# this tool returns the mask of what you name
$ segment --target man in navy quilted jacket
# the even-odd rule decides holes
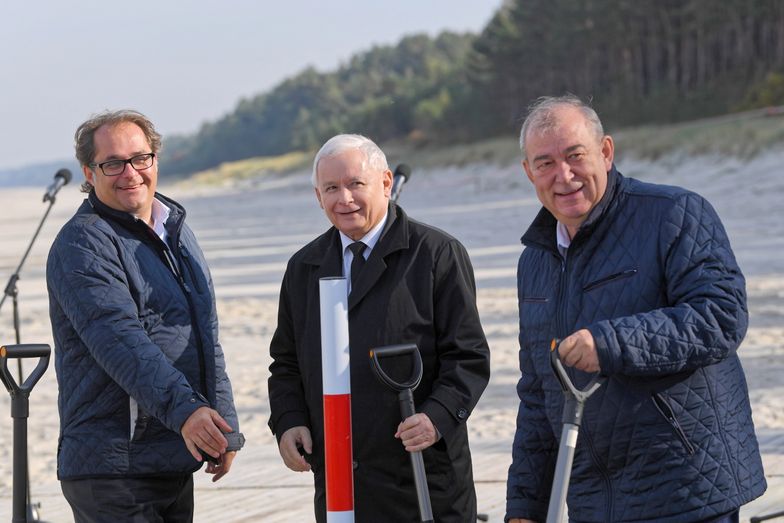
[[[76,154],[86,179],[82,189],[89,194],[75,214],[61,229],[51,248],[46,269],[59,392],[60,434],[58,444],[58,478],[77,522],[137,521],[180,522],[193,520],[193,473],[203,465],[203,452],[215,458],[205,467],[215,481],[229,472],[235,452],[228,452],[225,434],[239,429],[230,385],[220,344],[213,288],[206,262],[179,204],[156,192],[161,137],[147,118],[134,110],[101,113],[81,125],[76,132]]]
[[[577,388],[583,388],[597,371],[608,380],[587,402],[576,448],[567,502],[571,521],[737,522],[739,507],[764,493],[766,485],[753,426],[746,382],[737,351],[746,331],[748,316],[744,281],[717,213],[704,198],[681,188],[644,183],[622,176],[613,166],[614,142],[604,131],[596,113],[574,96],[539,99],[531,108],[521,130],[522,165],[543,207],[521,240],[525,246],[518,265],[521,378],[518,385],[520,404],[507,489],[507,522],[545,521],[561,431],[563,393],[550,365],[550,340],[561,337],[559,355]]]

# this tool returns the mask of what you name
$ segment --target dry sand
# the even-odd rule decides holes
[[[327,228],[328,223],[316,203],[306,172],[275,181],[249,181],[234,187],[193,187],[185,183],[161,187],[164,193],[182,202],[211,265],[217,294],[222,339],[247,447],[240,453],[231,474],[217,485],[209,485],[203,474],[197,474],[197,521],[273,521],[310,520],[312,491],[309,475],[289,472],[279,463],[273,439],[266,425],[269,413],[267,400],[268,344],[275,326],[278,289],[287,259],[295,250]],[[505,475],[515,426],[517,366],[517,315],[515,269],[521,246],[518,239],[539,208],[534,192],[518,166],[474,165],[414,172],[399,201],[411,216],[442,228],[460,239],[468,249],[476,270],[480,311],[492,353],[492,380],[469,422],[479,498],[479,511],[488,513],[491,521],[502,521]],[[629,159],[618,162],[622,172],[645,180],[686,186],[708,197],[724,221],[748,284],[751,325],[740,352],[749,382],[755,425],[761,438],[769,480],[774,503],[757,502],[744,509],[744,517],[783,509],[781,480],[784,450],[784,346],[784,234],[781,229],[784,186],[779,170],[784,156],[770,154],[751,161],[710,158],[671,158],[652,164]],[[71,521],[56,484],[57,391],[53,358],[49,369],[32,394],[28,428],[32,498],[42,502],[42,518],[50,522]],[[82,198],[74,182],[62,191],[22,271],[18,287],[22,343],[52,343],[48,318],[44,271],[48,247],[61,224],[71,216]],[[40,204],[43,188],[0,189],[0,207],[5,211],[0,231],[0,282],[4,285],[17,266],[47,205]],[[10,519],[12,477],[10,399],[0,390],[0,519]],[[11,299],[7,299],[0,313],[0,344],[14,344]]]

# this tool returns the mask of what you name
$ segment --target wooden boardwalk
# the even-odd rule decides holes
[[[310,473],[295,473],[287,470],[281,463],[276,449],[268,445],[244,448],[232,472],[220,482],[212,484],[206,474],[198,473],[195,477],[196,523],[280,523],[312,521],[312,482]],[[505,488],[506,474],[510,459],[509,444],[505,443],[473,445],[475,480],[480,513],[487,514],[491,523],[503,522],[505,502]],[[748,522],[750,518],[784,510],[784,431],[763,432],[759,434],[769,486],[766,495],[742,508],[742,520]],[[70,510],[60,492],[58,482],[31,485],[33,501],[41,504],[40,520],[50,523],[69,523],[73,521]],[[11,489],[2,489],[0,493],[0,521],[10,521],[12,509]],[[784,522],[784,518],[777,518],[771,522]]]

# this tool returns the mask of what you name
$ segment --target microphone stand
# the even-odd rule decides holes
[[[56,200],[55,195],[48,198],[49,204],[16,270],[11,276],[5,288],[4,294],[0,302],[0,311],[7,297],[12,297],[13,323],[16,344],[20,344],[20,331],[17,282],[20,277],[20,273],[38,235]],[[41,503],[32,504],[30,500],[30,484],[29,465],[28,463],[27,478],[27,522],[39,522],[37,509]],[[17,358],[18,376],[18,383],[23,383],[23,375],[22,358]],[[27,454],[27,447],[23,450]]]

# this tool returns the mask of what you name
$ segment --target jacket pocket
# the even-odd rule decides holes
[[[131,436],[131,441],[136,442],[141,441],[146,434],[149,426],[150,418],[149,416],[139,409],[138,415],[133,421],[133,430]]]
[[[523,303],[546,303],[550,300],[546,297],[523,297],[522,300]]]
[[[686,435],[677,419],[671,407],[662,394],[658,393],[654,393],[651,397],[655,407],[671,427],[684,446],[689,455],[693,455],[695,452],[695,448]]]
[[[617,280],[624,279],[630,277],[634,275],[638,272],[638,268],[629,268],[617,273],[604,277],[603,277],[588,284],[583,287],[583,292],[588,292],[609,283],[613,282]]]

